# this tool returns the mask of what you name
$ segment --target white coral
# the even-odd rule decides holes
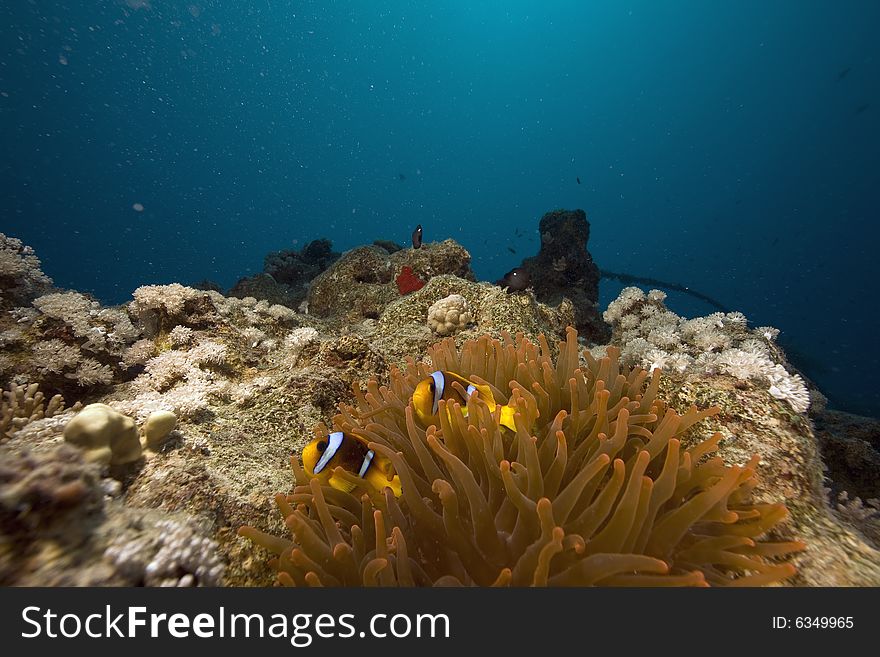
[[[311,327],[303,327],[291,331],[284,339],[283,344],[284,348],[288,350],[291,363],[295,365],[298,361],[304,348],[309,344],[318,339],[318,334],[317,330]]]
[[[786,401],[797,413],[804,413],[810,408],[810,397],[809,392],[801,375],[788,373],[782,365],[777,364],[767,375],[771,385],[769,391],[773,397]]]
[[[288,307],[278,304],[273,304],[268,309],[267,314],[279,322],[294,322],[297,317],[297,313]]]
[[[156,348],[154,342],[148,339],[143,339],[134,343],[124,351],[120,363],[123,367],[127,368],[136,365],[142,365],[155,355]]]
[[[770,342],[775,341],[780,332],[779,329],[769,326],[765,326],[761,327],[757,327],[754,331],[755,334],[761,337]]]
[[[660,348],[670,348],[678,346],[682,340],[673,327],[665,326],[661,326],[650,331],[647,336],[648,341]],[[632,317],[631,315],[626,317]]]
[[[260,347],[268,337],[265,332],[258,328],[252,326],[244,328],[241,332],[241,334],[244,340],[249,347],[254,348]]]
[[[736,348],[730,348],[721,353],[718,359],[718,364],[721,372],[731,375],[738,379],[743,380],[758,378],[766,378],[773,367],[773,363],[765,355]]]
[[[462,295],[452,294],[432,304],[428,310],[427,325],[431,330],[439,335],[449,335],[463,328],[473,320],[466,300]]]
[[[176,283],[166,285],[148,285],[137,288],[133,293],[134,300],[130,303],[129,309],[137,316],[141,316],[148,311],[163,310],[170,315],[177,315],[183,312],[185,303],[189,300],[206,294],[202,291]]]
[[[728,348],[731,344],[731,338],[727,335],[719,330],[712,328],[694,334],[692,338],[693,343],[700,351],[719,351]]]
[[[52,280],[41,271],[41,264],[31,247],[23,244],[21,240],[0,233],[0,298],[7,297],[11,301],[17,303],[25,303],[36,295],[49,289],[52,285]]]
[[[633,305],[645,299],[645,294],[639,287],[628,287],[623,289],[617,299],[611,302],[603,315],[604,320],[609,323],[613,324],[619,320]]]
[[[670,356],[668,352],[658,349],[651,349],[644,355],[643,362],[648,363],[647,367],[650,373],[656,369],[665,370]]]
[[[31,361],[32,366],[42,373],[60,373],[67,369],[76,367],[82,357],[81,353],[78,347],[74,345],[69,345],[58,339],[51,339],[36,343],[32,348]]]
[[[82,386],[105,385],[111,383],[113,376],[113,371],[110,367],[90,358],[85,358],[79,364],[75,372],[66,374],[65,377],[76,381],[78,385]]]
[[[187,353],[189,361],[194,365],[221,365],[226,362],[227,354],[227,349],[225,345],[220,343],[204,340],[198,344]]]
[[[219,555],[217,543],[208,537],[207,533],[190,521],[182,522],[169,519],[156,522],[152,532],[133,536],[127,533],[117,537],[103,554],[124,576],[136,583],[142,583],[148,586],[175,587],[214,586],[221,585],[225,567]]]
[[[193,330],[190,328],[182,325],[178,325],[171,330],[168,337],[172,345],[176,347],[187,346],[193,341]]]
[[[647,359],[647,354],[654,348],[649,342],[643,338],[635,338],[624,343],[621,352],[621,360],[625,365],[630,366],[637,365],[641,366],[646,365],[652,361]]]
[[[77,292],[63,292],[46,294],[34,300],[32,305],[45,315],[63,322],[73,330],[74,336],[81,337],[88,337],[93,326],[93,317],[97,316],[101,304]]]

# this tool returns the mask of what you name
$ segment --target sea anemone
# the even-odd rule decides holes
[[[465,343],[459,352],[450,338],[429,349],[433,368],[455,372],[490,385],[497,401],[516,407],[515,432],[499,426],[498,418],[477,395],[470,396],[466,418],[453,401],[451,414],[440,401],[439,426],[420,427],[409,401],[416,384],[432,370],[410,359],[405,371],[392,369],[387,387],[370,380],[365,394],[355,385],[356,406],[342,406],[333,421],[334,429],[359,433],[370,441],[370,448],[390,458],[402,483],[402,496],[365,489],[363,480],[336,469],[359,487],[349,494],[308,479],[295,456],[291,461],[297,483],[292,493],[275,497],[292,539],[273,536],[247,526],[239,533],[278,555],[272,561],[280,585],[512,585],[626,585],[764,585],[792,576],[796,568],[781,557],[805,547],[799,542],[769,542],[761,538],[788,513],[783,505],[752,503],[757,457],[742,466],[729,466],[715,456],[721,434],[700,441],[692,427],[719,409],[689,410],[681,416],[656,397],[661,375],[637,368],[620,370],[618,349],[610,346],[605,357],[596,360],[587,350],[580,357],[576,332],[570,327],[556,357],[542,335],[537,346],[520,336],[499,341],[486,336]],[[328,430],[319,425],[316,436]]]

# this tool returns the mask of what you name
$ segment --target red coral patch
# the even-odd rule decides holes
[[[400,273],[396,278],[397,287],[401,295],[404,295],[421,289],[426,283],[415,274],[410,266],[403,266]]]

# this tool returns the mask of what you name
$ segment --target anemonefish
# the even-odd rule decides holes
[[[488,385],[475,383],[455,373],[444,371],[434,371],[428,377],[419,382],[414,391],[412,397],[413,408],[416,416],[424,425],[436,424],[439,420],[439,400],[455,401],[462,405],[462,413],[467,416],[466,402],[471,395],[476,394],[488,405],[490,411],[494,412],[497,405],[491,390]],[[500,424],[512,430],[516,430],[513,420],[514,409],[508,406],[501,406]],[[463,397],[461,392],[452,384],[457,381],[465,392],[467,397]]]
[[[303,467],[309,476],[319,478],[338,490],[349,492],[355,488],[354,484],[335,474],[333,469],[340,467],[362,479],[376,490],[381,491],[386,487],[390,487],[396,496],[401,496],[401,483],[389,459],[369,449],[367,440],[354,434],[337,431],[329,434],[324,438],[315,439],[304,448],[302,453]]]

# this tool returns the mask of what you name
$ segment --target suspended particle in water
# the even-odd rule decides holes
[[[137,212],[143,212],[144,208],[143,204],[137,202],[132,205],[132,209]]]

